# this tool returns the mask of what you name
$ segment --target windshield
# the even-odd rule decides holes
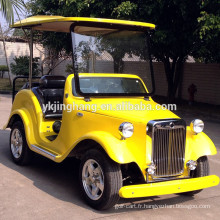
[[[146,91],[142,83],[139,79],[132,78],[116,77],[82,77],[84,78],[80,78],[80,87],[82,92],[85,93],[93,93],[91,94],[98,93],[106,94],[113,93],[120,93],[118,94],[124,93],[129,94],[138,93],[142,94],[146,93]]]
[[[73,47],[74,68],[75,74],[84,73],[97,73],[134,74],[140,76],[145,83],[149,92],[152,90],[152,78],[146,33],[145,32],[130,30],[122,30],[114,28],[111,29],[107,28],[93,27],[79,26],[75,26],[72,35]],[[89,95],[95,94],[104,95],[108,94],[110,95],[119,94],[142,95],[147,93],[139,79],[129,78],[122,78],[106,77],[102,78],[96,77],[98,78],[85,78],[79,80],[79,89],[81,94],[87,94],[92,93]],[[107,88],[100,89],[100,88],[105,86]],[[86,83],[87,87],[84,86]]]

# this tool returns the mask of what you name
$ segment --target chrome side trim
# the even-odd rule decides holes
[[[35,151],[40,154],[52,160],[55,160],[56,159],[56,155],[53,154],[35,145],[31,145],[32,149],[33,147]]]

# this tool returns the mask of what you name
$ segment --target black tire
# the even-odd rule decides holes
[[[209,164],[207,156],[202,156],[204,157],[200,157],[197,161],[197,168],[193,171],[190,172],[191,179],[192,178],[207,176],[209,175]],[[198,193],[202,191],[202,189],[200,190],[198,190],[181,193],[184,195],[191,196],[193,196]]]
[[[87,203],[89,205],[95,209],[99,210],[103,210],[108,209],[114,206],[118,201],[120,197],[119,196],[119,190],[122,186],[122,175],[120,167],[120,165],[110,159],[105,153],[100,151],[100,150],[95,149],[91,149],[84,155],[81,161],[79,172],[79,176],[80,186],[83,197]],[[104,191],[99,191],[100,196],[97,200],[91,199],[86,191],[85,186],[85,181],[83,184],[83,170],[86,166],[86,162],[87,164],[90,160],[97,162],[103,172],[104,179],[103,183],[104,187]]]
[[[26,138],[25,136],[25,132],[23,124],[21,121],[16,121],[12,126],[10,136],[10,150],[12,158],[15,163],[19,165],[28,165],[32,159],[33,153],[29,148],[27,144]],[[21,148],[21,153],[19,155],[15,155],[15,154],[12,149],[14,149],[12,145],[13,144],[12,135],[14,135],[16,131],[20,132],[20,137],[22,141]]]

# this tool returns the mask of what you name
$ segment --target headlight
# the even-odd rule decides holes
[[[126,122],[122,123],[119,127],[119,131],[123,138],[128,138],[132,136],[134,131],[134,128],[132,124],[128,122]]]
[[[156,167],[153,163],[150,165],[149,166],[147,169],[148,174],[153,175],[154,175],[156,170]]]
[[[186,164],[190,171],[191,170],[195,170],[197,166],[197,162],[192,160],[189,160]]]
[[[204,122],[203,121],[199,119],[196,119],[192,121],[190,125],[191,130],[195,132],[197,134],[203,131],[204,127]]]

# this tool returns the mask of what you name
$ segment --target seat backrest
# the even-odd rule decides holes
[[[36,96],[40,104],[45,118],[49,118],[60,119],[62,118],[62,109],[57,108],[57,105],[59,105],[63,104],[64,89],[66,77],[62,76],[44,75],[39,81],[39,86],[37,87],[32,88],[32,90]],[[55,107],[56,104],[56,109]]]

